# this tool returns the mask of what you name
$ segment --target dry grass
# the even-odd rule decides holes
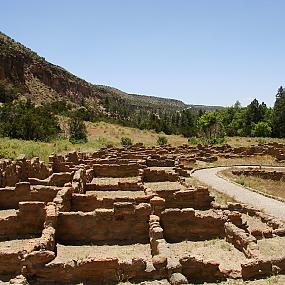
[[[262,254],[266,257],[272,258],[283,257],[285,254],[285,237],[273,237],[275,238],[266,239],[262,239],[257,241],[257,243],[260,249],[261,254]]]
[[[258,217],[250,216],[246,214],[242,214],[242,218],[243,222],[247,222],[249,232],[254,232],[256,230],[260,230],[264,232],[268,230],[273,230],[267,224],[262,222]]]
[[[181,184],[178,182],[171,182],[168,181],[164,182],[148,182],[144,183],[145,186],[153,190],[153,191],[166,190],[186,190],[186,187]]]
[[[236,147],[245,146],[245,147],[253,145],[271,143],[276,143],[285,144],[285,139],[271,138],[263,138],[245,137],[227,137],[226,139],[226,143],[234,147]]]
[[[111,199],[120,198],[126,198],[124,197],[131,198],[141,198],[146,196],[144,192],[145,191],[88,191],[88,193],[93,193],[99,198],[113,198]]]
[[[220,263],[220,267],[224,269],[230,270],[241,271],[241,263],[246,262],[247,260],[243,253],[237,250],[233,245],[228,243],[222,239],[212,239],[214,240],[200,241],[185,241],[178,243],[173,243],[169,244],[170,249],[173,254],[174,255],[180,258],[185,256],[192,255],[202,258],[204,260],[215,260]]]
[[[187,139],[182,136],[176,135],[166,135],[163,133],[159,134],[152,130],[142,130],[134,128],[126,127],[115,124],[112,124],[104,122],[93,123],[87,122],[86,124],[89,137],[94,139],[100,137],[112,141],[114,145],[120,145],[121,137],[130,137],[134,143],[143,143],[147,146],[157,145],[157,140],[160,135],[162,135],[166,137],[168,141],[171,145],[176,146],[181,145],[187,143]]]
[[[252,281],[234,280],[230,279],[226,281],[218,283],[202,283],[205,285],[284,285],[285,283],[285,275],[278,275],[276,276],[271,276],[267,278]]]
[[[30,237],[32,238],[22,239],[17,239],[6,241],[1,241],[0,244],[0,251],[3,252],[7,253],[10,252],[19,252],[24,250],[30,251],[33,249],[34,245],[34,243],[37,239],[38,238]]]
[[[147,261],[151,261],[151,250],[149,244],[143,244],[121,245],[80,245],[78,246],[57,244],[57,257],[51,263],[65,263],[72,260],[83,260],[89,258],[96,258],[100,259],[113,258],[117,258],[121,261],[128,261],[134,258],[142,258]]]
[[[7,216],[12,216],[16,215],[17,211],[18,210],[13,209],[10,209],[6,210],[0,210],[0,216],[1,220],[3,218],[9,217]]]
[[[220,172],[220,173],[231,180],[243,186],[258,190],[266,194],[272,195],[272,196],[280,198],[285,199],[285,185],[284,181],[277,181],[250,176],[243,176],[233,175],[231,169],[226,170]]]
[[[138,176],[136,177],[131,177],[113,178],[106,177],[98,178],[93,178],[91,183],[93,184],[100,185],[117,185],[119,183],[138,183],[140,181],[140,177]]]
[[[272,156],[266,155],[260,156],[262,155],[255,155],[257,156],[238,158],[228,158],[230,159],[222,158],[218,158],[218,161],[212,163],[212,166],[224,166],[243,165],[262,165],[277,166],[281,166],[285,165],[284,163],[280,163],[275,161],[275,160]]]
[[[132,283],[128,281],[126,282],[119,282],[118,285],[170,285],[170,284],[167,279],[162,279],[162,280],[146,281],[141,282],[137,283]]]
[[[49,143],[42,142],[28,141],[5,138],[0,138],[0,158],[4,158],[15,159],[19,154],[24,154],[29,158],[36,156],[40,157],[41,160],[48,162],[48,156],[52,153],[64,153],[75,150],[84,151],[93,151],[110,144],[120,147],[121,137],[130,137],[134,143],[142,143],[147,146],[152,146],[157,145],[157,140],[160,135],[164,135],[167,139],[169,144],[176,146],[188,143],[188,140],[182,136],[178,135],[169,135],[159,134],[152,130],[141,130],[137,129],[104,122],[100,122],[96,123],[86,122],[88,134],[88,142],[84,144],[72,144],[66,139],[55,140]],[[245,138],[233,137],[226,140],[232,146],[246,146],[263,142],[274,142],[285,143],[285,139],[271,139]],[[225,164],[230,165],[243,163],[256,164],[265,163],[264,157],[262,157],[257,161],[252,158],[238,159],[220,160],[214,164],[209,163],[202,166],[211,166]],[[67,135],[67,118],[62,116],[58,116],[60,123],[64,130],[65,135]],[[273,165],[277,164],[270,159],[268,163]]]

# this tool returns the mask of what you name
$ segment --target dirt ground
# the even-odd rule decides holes
[[[238,251],[233,245],[228,243],[222,239],[212,239],[214,240],[200,241],[185,241],[177,243],[173,243],[169,244],[170,249],[174,256],[181,257],[189,255],[193,255],[198,256],[206,260],[215,260],[220,262],[220,267],[229,270],[240,271],[241,269],[240,264],[247,261],[247,259],[242,252]]]
[[[111,178],[105,177],[103,178],[93,178],[92,182],[91,182],[92,184],[101,185],[117,185],[119,183],[135,183],[139,182],[140,178],[141,177],[133,177],[115,178]]]
[[[16,239],[8,241],[1,241],[0,244],[0,251],[3,252],[17,252],[21,251],[25,249],[29,251],[30,248],[32,250],[34,242],[38,239],[36,238],[34,238],[30,237],[32,238],[22,239]]]
[[[284,285],[285,283],[285,275],[279,275],[277,276],[273,276],[263,279],[256,280],[252,281],[234,280],[229,280],[219,283],[205,283],[207,282],[200,284],[207,285]]]
[[[147,261],[151,261],[152,256],[151,255],[151,250],[149,244],[143,244],[121,245],[81,245],[77,246],[73,245],[67,245],[57,244],[57,257],[51,263],[65,263],[71,260],[79,260],[86,259],[90,257],[99,258],[103,258],[101,259],[115,257],[122,261],[127,261],[133,258],[142,258]]]
[[[7,210],[0,210],[0,218],[7,218],[5,217],[16,215],[17,211],[18,210],[13,209],[9,209]]]
[[[153,190],[153,191],[162,190],[186,190],[187,188],[178,182],[171,182],[167,181],[165,182],[150,182],[144,183],[145,186]]]
[[[138,197],[139,198],[144,197],[146,196],[144,192],[145,191],[88,191],[88,193],[96,195],[99,198],[119,198],[123,197],[134,198]]]
[[[169,285],[171,284],[167,281],[169,280],[164,279],[162,280],[146,281],[138,283],[122,282],[118,283],[118,285]]]
[[[246,187],[249,187],[270,195],[284,199],[285,199],[285,185],[284,181],[274,181],[269,179],[265,179],[257,177],[249,176],[245,176],[241,175],[241,176],[232,174],[232,169],[228,169],[220,172],[222,175],[237,183],[242,185]]]
[[[274,258],[281,257],[285,255],[285,237],[273,237],[275,238],[264,239],[258,240],[257,243],[259,247],[261,254],[270,258]]]
[[[258,217],[255,217],[244,214],[242,214],[242,220],[247,223],[249,227],[248,228],[249,232],[252,232],[256,230],[260,230],[264,231],[271,230],[273,229],[267,225],[268,224],[262,222]]]

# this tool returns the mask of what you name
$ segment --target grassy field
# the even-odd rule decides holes
[[[182,136],[178,135],[165,135],[163,133],[159,134],[151,130],[140,130],[135,128],[125,127],[119,125],[102,122],[94,123],[87,122],[86,124],[88,133],[88,142],[84,144],[72,144],[66,139],[59,139],[47,143],[43,142],[27,141],[5,138],[0,138],[0,158],[15,159],[19,154],[24,154],[29,158],[36,156],[47,163],[48,157],[51,153],[62,153],[74,150],[87,151],[95,150],[110,144],[116,146],[120,146],[121,137],[128,137],[132,139],[134,143],[144,143],[144,145],[149,146],[157,145],[157,140],[160,135],[163,135],[167,138],[169,144],[176,146],[188,143],[188,140]],[[235,137],[233,138],[227,138],[226,142],[233,146],[246,146],[259,143],[274,142],[285,143],[285,139],[271,139],[245,138]],[[226,162],[232,164],[239,161],[228,160],[224,162],[219,159],[218,164],[223,164]],[[250,159],[255,163],[264,162],[264,157],[257,161]],[[239,160],[244,163],[244,158]]]
[[[231,170],[230,169],[219,172],[222,174],[222,175],[239,184],[243,186],[258,190],[258,191],[271,195],[275,197],[281,198],[285,200],[285,185],[284,181],[275,181],[268,179],[264,179],[257,177],[240,175],[233,175]]]

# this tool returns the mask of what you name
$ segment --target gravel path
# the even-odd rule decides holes
[[[259,209],[263,210],[269,214],[285,221],[285,203],[269,198],[238,185],[230,182],[222,178],[217,176],[217,172],[231,168],[229,167],[214,167],[216,168],[201,169],[196,171],[191,174],[200,181],[212,187],[217,191],[225,194],[233,198],[237,201],[251,205]]]

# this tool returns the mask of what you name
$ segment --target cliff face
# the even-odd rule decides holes
[[[93,90],[93,86],[85,81],[77,77],[60,67],[47,62],[46,60],[27,48],[13,40],[0,32],[0,80],[4,80],[24,90],[24,94],[36,102],[40,103],[47,100],[64,99],[77,105],[84,99],[89,99],[93,102],[94,108],[100,105],[99,97]]]
[[[1,54],[0,52],[0,80],[7,80],[13,82],[15,82],[24,83],[25,79],[24,72],[24,68],[25,58],[21,55]],[[1,49],[1,44],[0,47]]]
[[[112,87],[97,85],[93,85],[77,77],[61,67],[48,62],[33,51],[0,32],[0,81],[4,80],[14,85],[20,93],[38,104],[49,101],[60,100],[64,100],[70,103],[74,107],[82,106],[84,101],[84,106],[94,111],[101,111],[106,110],[106,101],[112,101],[115,106],[123,106],[128,109],[133,110],[142,110],[154,112],[161,110],[182,110],[191,107],[178,100],[167,99],[150,96],[146,96],[126,93]],[[199,109],[192,105],[192,109],[212,110],[206,106],[199,106]],[[118,110],[113,114],[109,112],[108,114],[116,118]]]

